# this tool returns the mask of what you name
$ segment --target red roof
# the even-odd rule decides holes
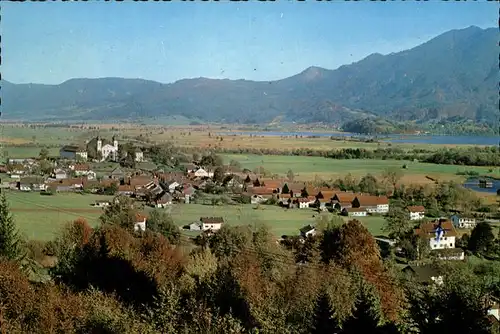
[[[90,169],[89,165],[87,164],[75,164],[74,167],[74,171],[89,171]]]
[[[415,213],[420,212],[425,212],[425,207],[423,206],[410,206],[407,208],[409,212]]]
[[[145,222],[143,221],[147,220],[147,216],[143,214],[139,213],[137,213],[135,219],[136,217],[136,222]]]
[[[371,196],[363,195],[361,196],[357,196],[358,201],[361,207],[362,206],[369,206],[384,205],[389,204],[389,199],[385,196]]]
[[[435,237],[435,233],[436,229],[438,226],[438,222],[432,222],[430,223],[422,223],[419,228],[415,229],[415,234],[424,237],[428,238],[432,238]],[[452,224],[451,221],[446,220],[441,222],[441,226],[445,231],[445,236],[457,236],[457,233]]]

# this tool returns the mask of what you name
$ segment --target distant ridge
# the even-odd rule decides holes
[[[375,53],[358,62],[331,70],[313,66],[294,76],[276,81],[259,81],[198,78],[181,80],[168,84],[140,79],[107,78],[91,79],[76,78],[57,85],[29,84],[14,84],[2,79],[2,110],[5,118],[24,120],[76,120],[131,119],[165,117],[176,115],[208,122],[264,123],[277,118],[287,121],[307,122],[341,122],[357,118],[378,116],[395,120],[412,120],[423,123],[440,119],[459,118],[477,121],[498,122],[498,83],[500,79],[498,67],[498,28],[483,29],[473,26],[468,28],[448,31],[412,49],[386,55]]]

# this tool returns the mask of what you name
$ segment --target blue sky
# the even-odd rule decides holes
[[[201,77],[258,80],[276,80],[296,74],[310,66],[318,66],[331,69],[357,61],[374,52],[385,54],[411,48],[445,31],[475,25],[483,28],[496,26],[498,22],[498,6],[493,2],[367,2],[339,2],[285,1],[272,3],[252,2],[128,2],[68,2],[20,3],[4,2],[1,9],[2,63],[1,68],[2,78],[17,83],[36,83],[57,84],[71,78],[121,77],[150,79],[166,83],[185,78]]]

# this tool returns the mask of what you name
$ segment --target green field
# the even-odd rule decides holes
[[[42,148],[41,147],[13,146],[5,146],[3,148],[2,157],[5,161],[5,157],[14,158],[29,158],[38,157],[40,152]],[[49,154],[51,156],[59,156],[59,148],[54,148],[48,148]]]
[[[58,194],[51,196],[43,196],[37,193],[6,192],[14,219],[21,233],[30,239],[48,240],[52,239],[65,223],[81,218],[85,218],[92,227],[98,224],[98,218],[102,212],[102,209],[92,207],[91,204],[98,200],[106,200],[111,197],[86,194]]]
[[[65,223],[81,218],[86,219],[91,226],[96,226],[103,209],[90,206],[97,200],[109,200],[110,197],[86,194],[58,194],[51,196],[43,196],[38,193],[7,192],[7,197],[16,223],[21,232],[29,239],[48,240],[53,239]],[[200,217],[213,216],[222,216],[228,225],[246,225],[257,226],[261,224],[267,225],[277,237],[286,234],[298,234],[300,228],[307,224],[315,223],[319,214],[312,209],[298,209],[288,210],[275,206],[269,206],[241,205],[215,206],[196,204],[180,205],[172,205],[171,214],[175,222],[179,227],[198,221]],[[381,229],[385,220],[381,217],[359,217],[373,235],[383,234]]]
[[[350,173],[356,176],[362,176],[368,173],[377,175],[389,168],[398,168],[402,170],[405,177],[409,181],[425,181],[425,176],[438,177],[445,177],[458,179],[462,178],[455,174],[460,171],[476,171],[484,175],[489,174],[493,176],[500,176],[500,169],[497,168],[493,173],[489,173],[490,168],[486,167],[467,167],[452,165],[443,165],[397,160],[379,160],[369,159],[363,160],[359,159],[341,160],[318,157],[290,156],[238,155],[240,154],[228,154],[224,156],[225,161],[235,160],[241,163],[242,167],[252,170],[261,166],[266,170],[281,175],[285,175],[290,168],[294,173],[296,178],[305,179],[313,179],[316,175],[325,178],[335,178]],[[403,164],[407,166],[407,169],[402,169]]]
[[[244,225],[257,226],[261,224],[267,225],[276,236],[298,234],[300,228],[308,224],[314,224],[319,214],[312,209],[294,209],[288,210],[277,206],[259,205],[239,205],[217,206],[193,204],[187,205],[174,205],[171,211],[171,214],[176,224],[180,226],[186,225],[194,222],[199,221],[200,217],[214,216],[223,217],[225,222],[230,225]],[[370,232],[375,235],[379,235],[383,234],[382,229],[384,222],[384,218],[380,217],[359,217],[358,219],[363,222]]]

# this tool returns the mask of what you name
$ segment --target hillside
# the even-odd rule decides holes
[[[38,120],[117,120],[162,117],[177,115],[205,121],[253,123],[269,122],[279,116],[284,120],[300,122],[337,122],[373,116],[379,116],[396,120],[412,120],[423,123],[450,118],[494,122],[498,120],[498,32],[496,28],[484,29],[470,27],[465,29],[450,31],[410,50],[387,55],[373,54],[358,62],[334,70],[312,67],[294,76],[282,80],[267,82],[258,82],[245,80],[185,79],[169,84],[139,79],[105,78],[97,79],[72,79],[58,85],[26,84],[12,84],[2,79],[2,97],[3,117],[7,119]]]

